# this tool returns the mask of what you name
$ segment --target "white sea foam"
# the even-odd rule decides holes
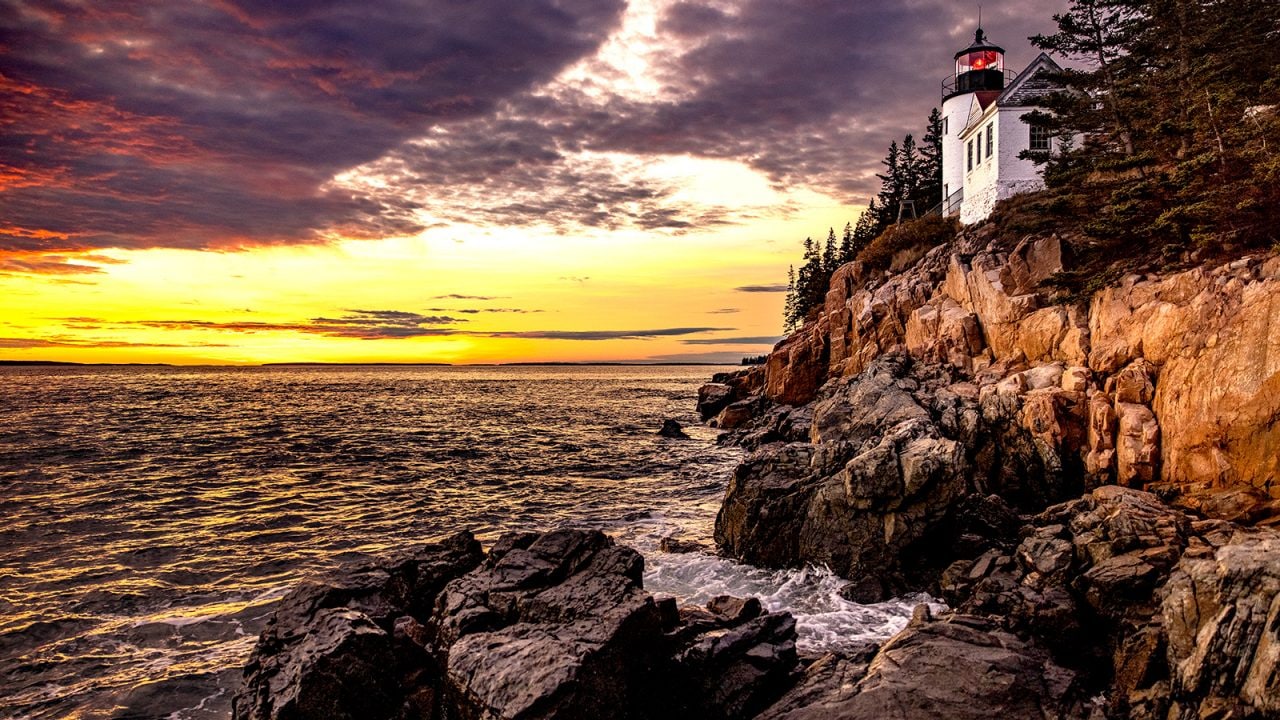
[[[853,648],[868,643],[882,642],[904,628],[917,604],[928,603],[936,609],[945,608],[928,595],[916,594],[880,603],[864,605],[844,599],[838,591],[848,582],[825,568],[812,566],[800,569],[765,570],[701,552],[678,554],[654,552],[647,555],[646,587],[650,592],[673,595],[686,602],[703,603],[719,595],[756,596],[769,611],[788,611],[797,620],[798,646],[802,651],[815,653]]]

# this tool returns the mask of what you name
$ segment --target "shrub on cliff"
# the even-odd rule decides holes
[[[920,254],[935,246],[950,240],[958,230],[956,219],[937,216],[927,216],[919,219],[906,221],[889,227],[872,241],[856,258],[867,267],[879,270],[892,270],[901,269],[901,263],[911,256]]]

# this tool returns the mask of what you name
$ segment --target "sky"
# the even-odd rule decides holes
[[[779,337],[787,267],[798,259],[802,241],[855,220],[880,185],[875,176],[890,140],[921,131],[956,51],[972,41],[977,5],[938,0],[874,3],[851,0],[110,0],[0,1],[0,360],[181,363],[344,362],[730,361],[766,352]],[[1031,0],[985,6],[982,25],[1016,71],[1036,56],[1026,37],[1050,30],[1066,0]]]

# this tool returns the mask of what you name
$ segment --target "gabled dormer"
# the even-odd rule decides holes
[[[1043,52],[1009,83],[999,95],[995,103],[1002,107],[1026,107],[1034,105],[1038,97],[1065,89],[1064,85],[1052,76],[1062,73],[1062,68],[1051,58]]]

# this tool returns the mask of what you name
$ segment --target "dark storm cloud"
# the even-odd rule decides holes
[[[734,290],[738,292],[751,293],[779,293],[788,291],[788,286],[784,284],[769,284],[765,285],[748,285],[735,287]]]
[[[177,348],[200,347],[229,347],[228,345],[199,343],[194,344],[158,343],[144,343],[84,338],[74,338],[58,336],[50,338],[0,338],[0,348],[11,349],[58,348]]]
[[[374,159],[435,123],[484,116],[505,99],[546,81],[568,64],[593,51],[617,22],[624,0],[483,0],[425,3],[402,0],[329,0],[320,3],[249,0],[78,2],[59,0],[35,3],[17,1],[0,8],[1,184],[6,211],[0,232],[0,250],[52,252],[95,247],[221,247],[280,242],[316,242],[325,231],[371,237],[418,231],[414,203],[322,188],[335,173]]]
[[[708,332],[730,331],[734,328],[698,327],[685,327],[632,330],[555,330],[509,331],[466,330],[446,326],[467,321],[445,316],[426,316],[413,312],[389,310],[351,310],[339,318],[318,317],[299,322],[176,320],[163,319],[115,321],[86,317],[60,318],[64,326],[73,329],[99,329],[103,327],[141,327],[173,331],[212,331],[236,333],[284,332],[369,340],[399,339],[421,337],[465,336],[476,337],[553,340],[595,341],[623,339],[643,339],[690,335]]]
[[[140,320],[119,322],[114,324],[139,326],[167,330],[207,330],[238,333],[286,332],[370,340],[452,335],[454,330],[442,326],[466,321],[448,316],[428,316],[406,311],[386,310],[349,310],[346,315],[337,318],[317,317],[304,322],[215,321],[197,320]],[[84,322],[86,318],[76,318],[76,322]]]
[[[636,157],[670,154],[743,161],[784,186],[815,188],[857,202],[874,190],[879,161],[890,139],[919,130],[957,49],[972,37],[972,6],[936,0],[856,4],[843,0],[757,0],[675,3],[663,11],[658,28],[660,95],[612,94],[605,67],[595,92],[549,81],[572,63],[590,57],[620,21],[623,0],[475,0],[471,2],[199,0],[179,3],[143,0],[96,3],[10,0],[0,11],[0,252],[10,257],[9,272],[92,273],[85,265],[65,270],[69,253],[104,247],[242,247],[273,243],[322,242],[329,232],[351,237],[383,237],[422,230],[421,210],[439,219],[501,225],[624,227],[677,231],[741,220],[725,210],[678,200],[675,186],[613,161],[612,154]],[[1032,58],[1024,37],[1045,30],[1064,0],[1009,3],[987,16],[988,33],[1008,48],[1014,69]],[[374,168],[387,189],[329,182],[357,165]]]
[[[739,365],[743,356],[743,352],[721,351],[715,352],[666,354],[654,355],[644,359],[650,362],[673,363],[712,364]]]
[[[779,336],[754,336],[749,337],[710,338],[686,339],[679,341],[683,344],[694,345],[767,345],[771,346],[777,343],[782,338]]]
[[[645,339],[696,334],[706,332],[730,330],[726,328],[689,327],[687,328],[667,328],[643,330],[607,330],[577,331],[555,330],[484,333],[490,337],[533,339],[566,340],[593,341],[628,339]]]

